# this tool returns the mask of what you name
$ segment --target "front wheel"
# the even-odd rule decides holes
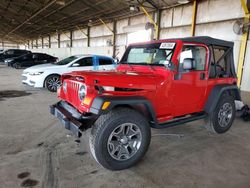
[[[16,69],[21,69],[21,64],[20,63],[16,63],[12,66]]]
[[[105,115],[102,115],[96,122],[92,129],[89,141],[90,145],[90,149],[92,154],[96,161],[104,167],[111,170],[120,170],[128,168],[134,165],[143,157],[147,150],[149,146],[151,138],[151,134],[150,127],[148,122],[141,114],[136,111],[132,109],[126,108],[117,108]]]
[[[233,97],[227,94],[223,94],[220,98],[218,103],[213,113],[210,115],[207,127],[214,132],[219,134],[224,133],[229,130],[232,125],[235,118],[235,112],[236,114],[234,99]]]
[[[59,87],[61,83],[60,76],[58,75],[51,75],[47,77],[45,81],[45,87],[51,92],[56,92],[58,87]]]

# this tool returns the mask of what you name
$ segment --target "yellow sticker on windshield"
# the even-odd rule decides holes
[[[160,48],[161,49],[173,49],[175,47],[175,43],[169,43],[171,42],[167,43],[161,43]]]

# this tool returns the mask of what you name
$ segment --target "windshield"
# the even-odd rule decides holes
[[[79,58],[79,56],[71,56],[69,57],[64,59],[54,64],[61,65],[65,65]]]
[[[174,51],[175,43],[169,42],[165,43],[151,44],[146,45],[130,46],[125,53],[124,56],[121,61],[122,64],[129,64],[148,65],[169,65],[170,62]]]

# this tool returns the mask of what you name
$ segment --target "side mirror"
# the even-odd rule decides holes
[[[192,58],[185,58],[183,61],[183,70],[192,70],[194,67],[194,59]]]
[[[115,64],[119,64],[119,59],[117,58],[115,58],[114,61]]]
[[[76,63],[72,64],[72,67],[79,67],[81,65],[79,63]]]

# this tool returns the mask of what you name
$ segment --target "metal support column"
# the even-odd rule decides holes
[[[113,23],[113,33],[112,37],[113,51],[113,55],[112,53],[114,59],[116,56],[116,34],[117,28],[116,30],[117,23],[115,20]]]
[[[157,18],[157,27],[158,25],[157,34],[157,38],[155,39],[159,40],[160,36],[161,20],[161,16],[162,12],[161,10],[157,10],[157,14],[156,12]]]
[[[45,38],[41,37],[42,43],[42,50],[44,47],[44,39]]]
[[[60,48],[60,33],[58,33],[58,48]]]
[[[38,39],[36,39],[36,47],[38,50]]]
[[[88,25],[87,30],[87,47],[90,47],[90,27]]]
[[[193,2],[192,17],[191,32],[191,36],[195,36],[196,21],[197,9],[197,0],[194,0]]]
[[[51,35],[48,35],[48,44],[49,42],[48,47],[51,48]]]
[[[242,76],[243,69],[244,65],[245,57],[246,53],[247,43],[249,33],[248,31],[244,33],[243,34],[241,40],[240,52],[239,57],[238,67],[237,72],[238,82],[237,84],[239,88],[241,86]],[[245,14],[244,21],[248,23],[250,19],[250,16],[248,7],[245,0],[241,0],[241,4]]]
[[[73,46],[73,31],[71,29],[70,34],[70,48],[74,47]]]

